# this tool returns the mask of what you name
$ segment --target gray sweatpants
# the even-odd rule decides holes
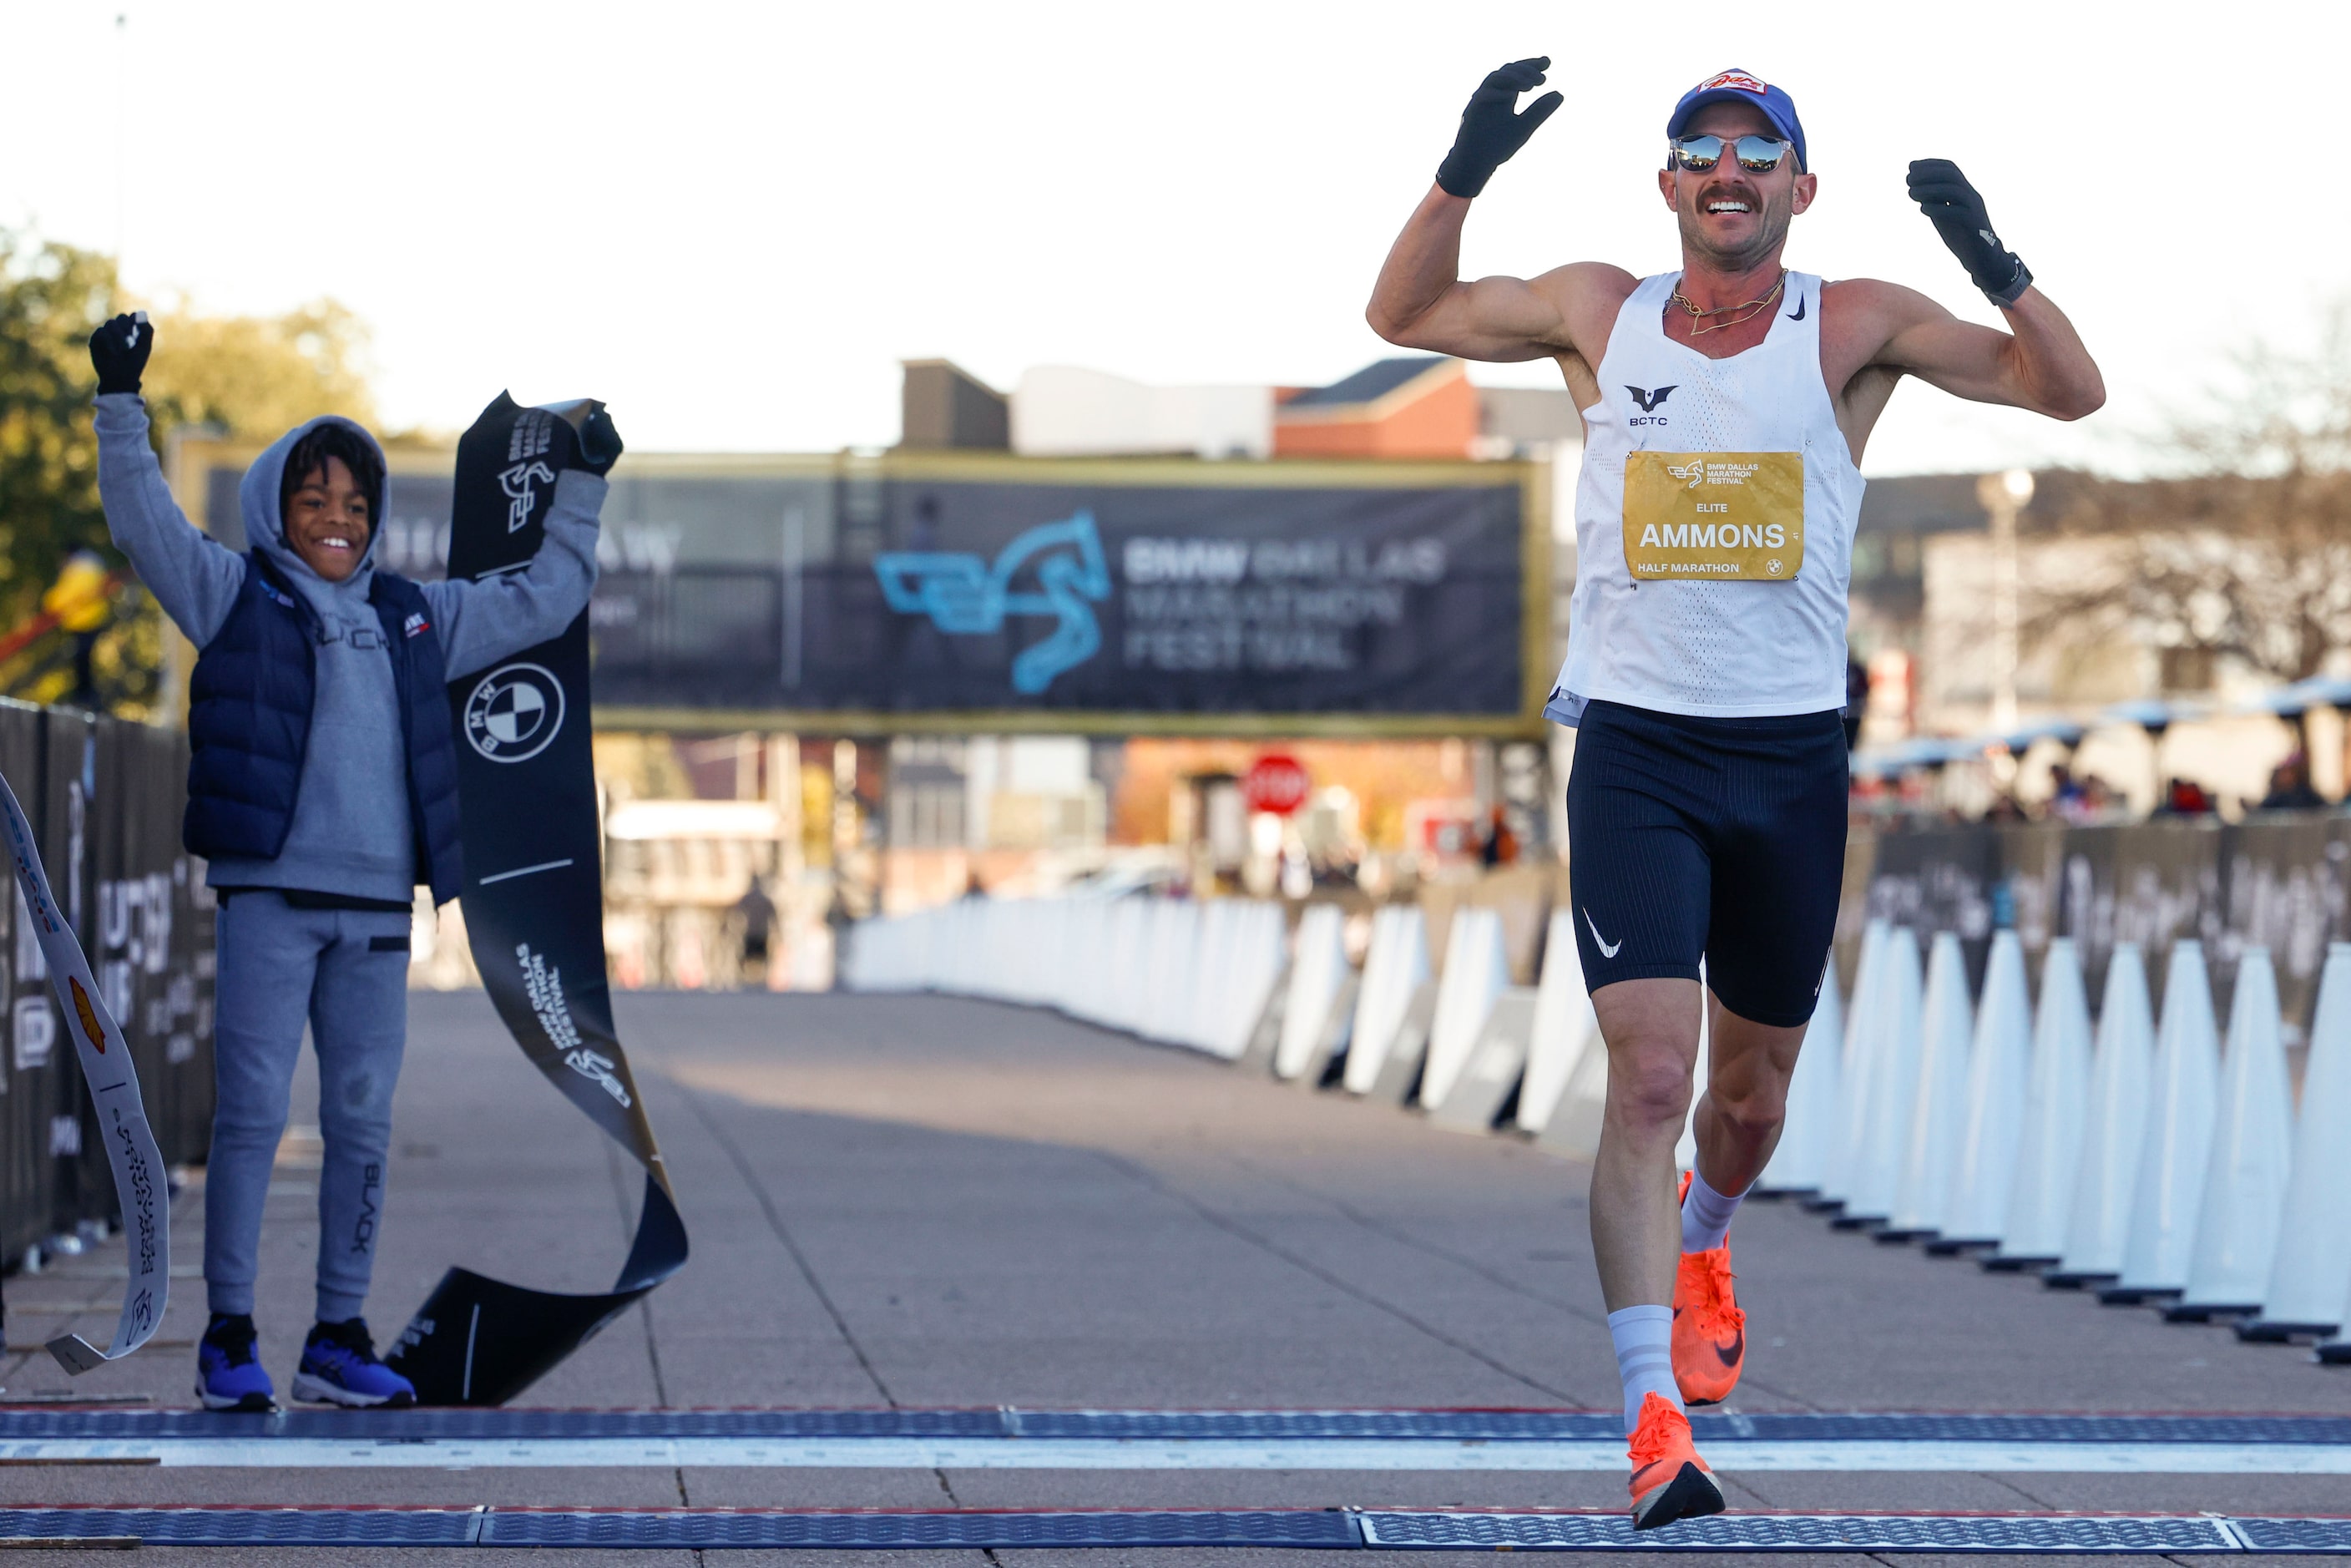
[[[264,1203],[288,1113],[292,1082],[307,1019],[319,1063],[319,1122],[325,1152],[319,1185],[319,1234],[316,1311],[320,1321],[339,1322],[360,1315],[368,1291],[384,1198],[393,1095],[403,1051],[410,918],[402,913],[295,908],[275,892],[247,889],[224,901],[218,913],[215,1036],[216,1106],[205,1186],[205,1278],[211,1312],[251,1313]]]

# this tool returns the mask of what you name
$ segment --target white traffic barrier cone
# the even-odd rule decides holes
[[[2056,1269],[2043,1275],[2044,1283],[2054,1288],[2079,1288],[2113,1281],[2121,1270],[2139,1159],[2145,1140],[2153,1060],[2153,1029],[2143,962],[2136,943],[2117,943],[2111,955],[2098,1021],[2086,1119],[2074,1180],[2063,1254]]]
[[[1216,975],[1223,960],[1222,948],[1227,939],[1226,900],[1210,899],[1196,901],[1194,941],[1179,1014],[1172,1023],[1176,1042],[1192,1050],[1205,1050],[1208,1020],[1215,1006]]]
[[[1267,902],[1233,900],[1227,959],[1216,980],[1219,997],[1213,1036],[1204,1048],[1227,1061],[1238,1061],[1246,1052],[1258,1020],[1263,1013],[1285,963],[1285,918],[1279,905]]]
[[[2249,946],[2241,957],[2235,984],[2210,1158],[2195,1226],[2195,1242],[2180,1301],[2164,1313],[2168,1322],[2202,1322],[2258,1313],[2275,1257],[2292,1156],[2294,1114],[2274,974],[2267,947]]]
[[[2032,1028],[2021,941],[2013,929],[1996,931],[1989,955],[1970,1060],[1965,1114],[1952,1164],[1950,1198],[1939,1238],[1928,1250],[1946,1255],[1969,1248],[1995,1246],[2002,1239],[2023,1121]]]
[[[1362,968],[1347,1061],[1342,1064],[1342,1083],[1346,1082],[1345,1072],[1354,1068],[1366,1051],[1366,1034],[1382,1028],[1386,1012],[1383,999],[1390,987],[1389,975],[1395,965],[1399,943],[1395,921],[1402,906],[1383,904],[1374,910],[1369,938]]]
[[[1148,1003],[1149,957],[1158,899],[1144,895],[1130,895],[1120,899],[1113,905],[1113,938],[1112,971],[1113,982],[1101,1022],[1108,1027],[1137,1033]]]
[[[1198,904],[1190,899],[1160,900],[1151,948],[1148,1008],[1138,1032],[1148,1039],[1165,1043],[1182,1044],[1192,988],[1197,982],[1195,957],[1198,927]]]
[[[2011,1271],[2056,1266],[2063,1258],[2074,1179],[2080,1166],[2091,1081],[2091,1026],[2074,941],[2063,937],[2053,940],[2043,961],[2040,1007],[2034,1018],[2025,1082],[2018,1102],[2021,1122],[2014,1146],[2013,1172],[1999,1226],[1999,1248],[1980,1261],[1988,1270]]]
[[[2346,1299],[2351,1296],[2351,943],[2332,944],[2323,970],[2304,1069],[2290,1170],[2280,1223],[2281,1238],[2258,1319],[2235,1325],[2240,1339],[2265,1343],[2332,1334],[2351,1322]]]
[[[1539,983],[1529,1054],[1516,1114],[1516,1125],[1526,1133],[1540,1134],[1560,1100],[1584,1050],[1597,1045],[1597,1024],[1584,983],[1575,940],[1573,910],[1563,905],[1552,914],[1547,930],[1542,971]]]
[[[1825,1176],[1831,1142],[1836,1132],[1844,1021],[1834,955],[1826,966],[1813,1015],[1808,1025],[1790,1083],[1780,1140],[1754,1190],[1763,1195],[1817,1193]]]
[[[2175,941],[2168,968],[2145,1144],[2142,1147],[2121,1271],[2116,1284],[2099,1292],[2101,1301],[2115,1306],[2177,1297],[2185,1287],[2211,1146],[2220,1074],[2220,1047],[2200,941]]]
[[[1326,903],[1309,905],[1302,914],[1294,939],[1288,998],[1273,1067],[1277,1077],[1294,1080],[1303,1071],[1328,1024],[1332,1003],[1347,976],[1343,936],[1344,913],[1338,904]]]
[[[1390,1046],[1416,992],[1432,977],[1425,925],[1420,910],[1415,905],[1391,905],[1382,910],[1367,956],[1353,1037],[1341,1082],[1350,1092],[1367,1094],[1376,1082]]]
[[[1885,951],[1890,929],[1886,921],[1874,919],[1865,924],[1851,1006],[1846,1013],[1841,1062],[1837,1113],[1815,1207],[1838,1208],[1849,1195],[1868,1125],[1870,1082],[1876,1060],[1875,1038],[1880,1019],[1886,967]]]
[[[1833,1222],[1838,1228],[1857,1228],[1882,1223],[1890,1217],[1896,1201],[1917,1080],[1924,1032],[1921,960],[1915,931],[1904,926],[1894,931],[1887,939],[1869,1083],[1868,1114],[1843,1214]]]
[[[1119,904],[1102,905],[1085,904],[1086,954],[1088,971],[1081,975],[1071,1009],[1080,1018],[1097,1024],[1107,1022],[1112,1014],[1116,984],[1120,938]]]
[[[1470,1055],[1489,1011],[1510,979],[1499,915],[1493,909],[1465,905],[1454,914],[1420,1089],[1419,1104],[1432,1110],[1442,1104]]]
[[[1917,1088],[1907,1116],[1908,1131],[1894,1208],[1877,1239],[1894,1241],[1938,1236],[1947,1224],[1958,1157],[1966,1129],[1971,1042],[1975,1029],[1963,955],[1955,933],[1937,933],[1930,950]]]

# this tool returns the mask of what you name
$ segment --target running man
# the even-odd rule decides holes
[[[1567,793],[1577,946],[1608,1051],[1608,1095],[1590,1197],[1593,1244],[1625,1395],[1634,1523],[1644,1529],[1723,1509],[1722,1493],[1693,1447],[1685,1406],[1722,1400],[1737,1384],[1746,1343],[1725,1240],[1733,1212],[1777,1144],[1790,1077],[1823,972],[1840,893],[1848,779],[1843,729],[1849,559],[1864,485],[1856,465],[1871,430],[1906,373],[1964,398],[2076,420],[2102,405],[2102,378],[2072,326],[1997,236],[1981,198],[1951,162],[1913,162],[1908,193],[2007,322],[2006,332],[1962,321],[1920,293],[1874,279],[1823,281],[1782,266],[1789,225],[1817,196],[1802,128],[1788,93],[1740,68],[1708,78],[1674,105],[1658,189],[1679,225],[1680,269],[1641,279],[1607,263],[1573,263],[1531,278],[1458,278],[1459,235],[1472,199],[1563,99],[1556,90],[1517,110],[1550,65],[1535,57],[1495,70],[1468,102],[1456,143],[1385,260],[1366,316],[1395,344],[1489,361],[1556,361],[1583,413],[1587,439],[1575,506],[1579,550],[1569,650],[1545,715],[1580,731]],[[1674,1152],[1691,1095],[1703,1007],[1710,1032],[1710,1076],[1696,1113],[1697,1169],[1676,1203]]]

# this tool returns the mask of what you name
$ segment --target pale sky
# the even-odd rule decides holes
[[[1387,351],[1361,316],[1376,265],[1448,145],[1463,102],[1489,68],[1544,52],[1569,101],[1481,197],[1470,219],[1465,271],[1526,274],[1583,257],[1657,273],[1677,265],[1672,221],[1653,188],[1667,111],[1689,84],[1735,64],[1790,89],[1803,116],[1822,194],[1792,232],[1792,267],[1910,283],[1974,319],[1997,319],[1902,190],[1908,159],[1953,157],[1983,191],[1998,228],[2084,331],[2114,394],[2102,415],[2065,427],[1905,385],[1865,457],[1875,474],[2062,462],[2131,469],[2162,407],[2189,401],[2253,334],[2307,347],[2325,301],[2351,292],[2351,206],[2339,196],[2347,127],[2334,107],[2351,6],[2243,0],[2224,8],[2144,4],[1698,5],[1187,0],[1186,4],[440,4],[369,5],[0,0],[9,83],[0,99],[0,221],[104,250],[117,244],[118,133],[127,150],[120,235],[131,287],[260,313],[329,294],[370,321],[386,422],[458,429],[504,385],[526,402],[601,395],[637,448],[811,451],[895,440],[899,359],[944,355],[1008,389],[1029,364],[1080,364],[1153,382],[1326,382]],[[1479,369],[1493,383],[1559,385],[1540,365]]]

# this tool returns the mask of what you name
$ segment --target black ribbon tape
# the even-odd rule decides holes
[[[580,1295],[531,1290],[452,1267],[385,1356],[429,1405],[496,1406],[518,1395],[635,1301],[684,1265],[689,1242],[612,1018],[603,944],[599,817],[591,760],[588,620],[584,610],[559,637],[451,684],[465,869],[462,904],[471,949],[489,997],[527,1057],[584,1113],[646,1170],[645,1194],[633,1246],[611,1292]],[[474,580],[524,568],[538,551],[559,475],[582,465],[577,427],[601,405],[591,402],[525,409],[502,392],[462,438],[457,452],[448,575]]]

